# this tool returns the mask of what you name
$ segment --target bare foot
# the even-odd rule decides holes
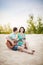
[[[35,52],[35,50],[32,50],[32,52]]]
[[[33,52],[29,52],[27,53],[33,55],[35,53]]]

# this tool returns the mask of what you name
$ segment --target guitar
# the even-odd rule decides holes
[[[23,41],[22,40],[15,40],[14,38],[13,43],[14,41],[14,46],[8,39],[6,43],[6,44],[8,48],[12,49],[16,44],[17,46],[17,42],[19,41]],[[24,37],[23,39],[25,39]]]
[[[6,43],[6,44],[8,48],[12,49],[16,44],[17,46],[17,42],[19,41],[13,40],[14,42],[14,46],[8,39]]]

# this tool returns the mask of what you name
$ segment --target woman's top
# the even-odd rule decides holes
[[[21,46],[24,44],[25,38],[25,34],[22,34],[18,33],[18,38],[19,42],[18,40],[18,45]]]

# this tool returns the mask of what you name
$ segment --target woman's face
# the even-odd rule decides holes
[[[20,32],[23,33],[24,29],[22,28],[21,27]]]

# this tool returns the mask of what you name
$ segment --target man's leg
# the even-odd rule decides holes
[[[33,54],[32,50],[30,53],[29,50],[22,48],[24,47],[18,46],[18,50],[22,52],[28,53],[29,54]]]

